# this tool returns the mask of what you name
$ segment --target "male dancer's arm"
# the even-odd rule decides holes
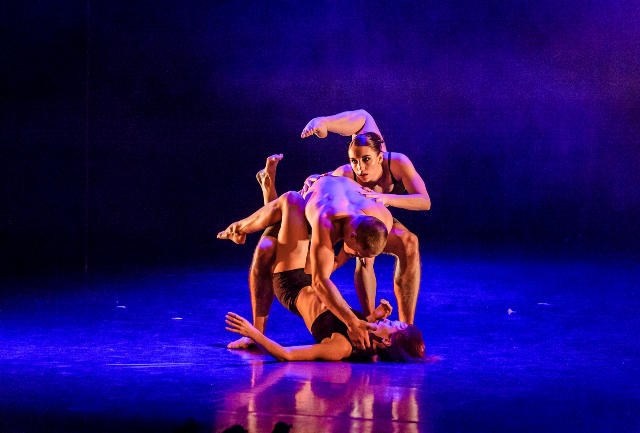
[[[322,217],[312,222],[312,233],[310,253],[312,278],[312,286],[322,301],[347,327],[349,337],[353,345],[359,349],[370,348],[368,332],[375,329],[375,325],[370,324],[357,318],[330,278],[334,267],[335,261],[332,243],[330,238],[331,222]]]

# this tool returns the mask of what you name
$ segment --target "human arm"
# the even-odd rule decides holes
[[[395,207],[410,210],[429,210],[431,206],[431,202],[424,181],[415,169],[412,162],[406,155],[393,152],[391,161],[392,173],[395,178],[401,180],[408,194],[384,194],[369,190],[361,194],[387,206]]]
[[[229,311],[225,317],[225,321],[227,325],[227,330],[244,336],[250,338],[267,352],[280,361],[312,361],[316,360],[335,361],[341,360],[350,356],[352,349],[351,345],[345,337],[339,334],[332,334],[331,338],[323,340],[323,342],[318,344],[299,346],[284,347],[267,337],[251,325],[251,323],[241,316]]]
[[[319,218],[312,222],[312,235],[310,253],[311,265],[312,285],[318,296],[327,307],[331,311],[346,325],[349,337],[354,346],[360,349],[371,347],[368,335],[368,331],[376,329],[375,325],[370,324],[357,318],[330,278],[335,264],[334,253],[330,236],[331,222],[324,218],[322,222]]]
[[[334,258],[334,264],[333,271],[334,271],[344,265],[347,261],[353,257],[354,256],[348,253],[342,248]]]

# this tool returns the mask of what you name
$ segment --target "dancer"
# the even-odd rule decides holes
[[[360,133],[353,138],[348,150],[350,163],[340,167],[332,172],[332,176],[343,176],[352,178],[363,186],[370,189],[366,196],[387,206],[411,210],[430,210],[431,202],[424,182],[406,155],[393,152],[386,152],[386,146],[372,118],[364,109],[332,116],[313,119],[303,131],[302,136],[310,136],[316,131],[320,132],[319,136],[324,135],[324,131],[343,133],[360,129]],[[398,304],[400,320],[413,324],[419,289],[421,269],[418,238],[394,217],[394,223],[384,252],[396,257],[394,277],[394,291]],[[374,258],[357,261],[354,279],[357,293],[364,313],[371,311],[375,302],[376,286],[376,278],[373,267]]]
[[[384,320],[392,311],[388,303],[382,303],[367,319],[371,321],[381,319],[374,325],[364,321],[365,317],[361,313],[349,310],[356,319],[366,324],[369,331],[365,336],[369,344],[365,344],[366,350],[354,341],[346,321],[340,319],[327,308],[327,302],[321,298],[322,291],[314,288],[317,278],[304,272],[309,244],[308,229],[305,217],[313,216],[317,208],[327,212],[327,206],[318,205],[331,194],[339,193],[338,188],[342,188],[352,181],[345,179],[328,177],[317,181],[311,189],[306,208],[302,196],[294,192],[287,193],[246,219],[233,224],[225,231],[220,233],[218,237],[243,243],[247,233],[259,230],[261,224],[277,219],[281,220],[281,228],[278,234],[273,279],[276,296],[285,307],[302,318],[318,344],[284,348],[267,337],[239,315],[229,312],[226,317],[227,329],[251,339],[280,361],[311,361],[316,360],[337,361],[349,358],[379,354],[383,360],[404,361],[424,358],[424,343],[420,331],[412,325],[397,321]],[[349,234],[345,238],[345,253],[351,249],[356,256],[367,256],[380,249],[378,241],[366,241],[361,230],[355,229],[355,234],[351,236],[352,227],[365,223],[345,222]],[[323,249],[314,240],[315,234],[323,231],[323,224],[339,224],[340,219],[332,221],[321,218],[310,218],[312,227],[311,254],[312,270],[325,267],[314,265],[314,255],[324,255],[321,251],[314,254],[314,250]],[[345,261],[339,259],[331,265],[332,270]],[[347,219],[371,218],[358,215]],[[377,237],[370,232],[372,238]]]
[[[301,136],[305,138],[315,134],[322,139],[330,132],[346,135],[355,134],[349,149],[349,163],[327,174],[352,178],[360,184],[370,189],[366,195],[388,206],[413,210],[428,210],[432,205],[424,183],[408,157],[399,153],[386,152],[386,145],[372,116],[364,110],[356,110],[312,119],[303,130]],[[414,322],[421,275],[418,238],[395,218],[384,252],[396,257],[394,277],[394,291],[397,300],[400,320],[410,323]],[[264,334],[273,295],[273,289],[270,278],[274,258],[277,227],[270,227],[265,231],[256,248],[249,273],[249,281],[254,325]],[[375,305],[376,279],[373,267],[373,259],[357,260],[354,280],[362,311],[369,315]],[[265,169],[258,173],[257,177],[265,198],[265,203],[276,198],[275,177],[277,164],[283,158],[281,154],[268,157]],[[228,348],[246,348],[252,344],[251,340],[244,337],[228,344]],[[305,186],[312,184],[319,176],[308,178]]]
[[[310,267],[313,287],[321,300],[347,327],[349,337],[355,346],[361,349],[370,347],[367,331],[373,326],[358,318],[350,308],[330,278],[333,270],[351,257],[373,257],[381,253],[385,245],[388,232],[392,225],[392,218],[390,212],[383,205],[365,197],[361,186],[348,178],[327,176],[320,179],[311,186],[304,196],[292,191],[286,193],[268,204],[247,218],[232,224],[225,231],[218,233],[218,238],[231,240],[237,243],[245,243],[246,235],[286,219],[289,212],[303,212],[311,227]],[[294,257],[306,261],[308,244],[299,238],[289,239],[290,235],[286,232],[278,234],[276,252],[283,257]],[[338,256],[334,257],[333,245],[342,240],[344,244]],[[281,259],[272,271],[278,273],[283,266],[288,266],[287,259]],[[308,238],[308,228],[304,237]],[[284,226],[279,231],[286,230]]]

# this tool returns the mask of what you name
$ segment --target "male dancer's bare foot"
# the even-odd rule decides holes
[[[242,337],[239,339],[229,343],[226,348],[233,349],[247,349],[253,346],[255,346],[255,342],[250,338],[246,337]]]
[[[268,157],[266,161],[266,165],[264,169],[260,170],[256,175],[256,179],[262,188],[269,188],[275,184],[276,168],[279,161],[283,158],[283,154],[275,154]]]
[[[238,223],[233,223],[224,231],[218,233],[217,238],[220,239],[227,239],[232,241],[237,244],[244,244],[246,240],[246,234],[239,232],[237,227]]]

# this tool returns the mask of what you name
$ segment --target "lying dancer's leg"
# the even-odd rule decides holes
[[[274,296],[274,292],[271,278],[275,256],[278,229],[272,226],[266,229],[259,241],[253,256],[248,279],[252,310],[253,324],[261,333],[265,333],[268,317]],[[265,205],[277,198],[277,193],[275,187],[276,168],[279,161],[283,158],[283,154],[276,154],[267,158],[265,168],[256,173],[256,178],[261,187]],[[227,348],[242,349],[249,347],[255,343],[248,337],[243,337],[228,344]]]
[[[276,170],[278,162],[283,158],[283,154],[274,154],[267,158],[266,164],[265,168],[261,170],[256,174],[256,178],[261,187],[262,192],[265,205],[271,201],[275,200],[277,198],[277,194],[275,186]]]

